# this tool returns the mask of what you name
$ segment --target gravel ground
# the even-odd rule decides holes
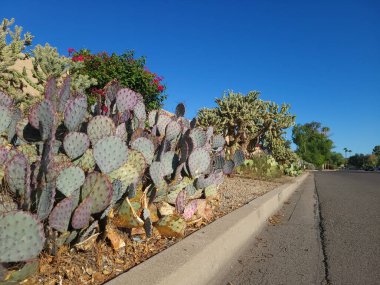
[[[246,204],[256,198],[263,195],[268,192],[272,190],[278,186],[282,184],[290,182],[294,180],[294,178],[288,177],[284,177],[276,179],[269,181],[258,180],[250,178],[239,176],[235,176],[233,177],[227,177],[224,182],[220,187],[219,191],[220,195],[220,202],[219,207],[216,208],[215,211],[216,216],[222,216]]]

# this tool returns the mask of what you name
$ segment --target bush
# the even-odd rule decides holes
[[[155,73],[150,72],[146,65],[146,59],[142,57],[135,59],[133,50],[119,55],[115,53],[109,54],[104,52],[92,54],[90,50],[84,49],[77,52],[73,49],[69,49],[69,52],[72,57],[72,61],[77,62],[82,62],[84,66],[75,72],[86,75],[96,80],[98,83],[87,90],[91,104],[95,102],[98,90],[103,89],[110,81],[117,80],[122,87],[127,87],[143,95],[145,105],[148,111],[161,108],[166,96],[164,92],[166,88],[162,82],[163,78]]]
[[[276,178],[282,177],[282,172],[279,165],[272,156],[262,153],[264,154],[260,154],[253,156],[250,160],[245,160],[244,164],[237,169],[238,173],[242,175],[259,179],[270,180]]]

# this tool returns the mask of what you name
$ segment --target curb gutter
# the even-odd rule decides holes
[[[208,225],[194,233],[172,246],[106,283],[106,285],[144,284],[155,285],[192,285],[211,284],[214,276],[227,268],[229,263],[264,226],[268,218],[277,212],[299,186],[310,174],[305,172],[292,183],[282,185]]]

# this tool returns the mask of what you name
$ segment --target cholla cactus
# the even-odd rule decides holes
[[[10,27],[14,24],[14,19],[9,20],[7,19],[3,19],[0,25],[0,91],[6,92],[8,94],[17,102],[24,100],[24,96],[28,97],[31,95],[25,92],[28,84],[24,79],[24,74],[14,68],[16,63],[25,59],[25,54],[23,54],[27,46],[31,45],[33,37],[29,32],[22,35],[22,27],[16,26],[15,27],[13,32]],[[8,44],[7,39],[9,36],[11,40]]]
[[[84,63],[72,61],[71,58],[59,55],[57,49],[53,47],[46,43],[45,46],[38,45],[31,51],[33,68],[32,71],[32,76],[38,81],[34,86],[39,92],[43,93],[44,87],[48,79],[52,77],[57,78],[61,78],[69,74],[71,75],[71,86],[72,90],[81,91],[85,90],[91,86],[97,83],[95,79],[91,79],[86,75],[81,75],[71,71],[80,69],[83,64]]]
[[[239,93],[235,93],[231,91],[220,99],[216,99],[217,107],[210,109],[205,108],[200,110],[198,114],[197,121],[198,125],[205,127],[212,125],[217,132],[222,132],[227,142],[227,146],[232,154],[237,149],[241,148],[247,156],[253,151],[255,146],[259,143],[263,144],[270,149],[271,145],[271,140],[274,139],[279,142],[284,134],[284,129],[288,128],[294,124],[295,117],[289,113],[290,105],[284,104],[279,107],[276,103],[259,99],[259,92],[255,91],[250,92],[246,95]]]

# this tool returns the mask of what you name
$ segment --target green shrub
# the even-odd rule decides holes
[[[261,179],[268,180],[281,177],[282,173],[281,169],[279,165],[271,155],[264,154],[260,154],[252,157],[253,159],[245,160],[244,164],[238,168],[238,173],[245,176]]]
[[[82,62],[85,67],[76,70],[76,72],[90,77],[95,79],[98,83],[87,90],[89,95],[89,103],[93,104],[96,99],[98,91],[104,88],[109,81],[117,80],[122,87],[127,87],[143,95],[145,105],[148,111],[161,108],[166,97],[164,93],[166,87],[162,82],[163,78],[152,72],[146,67],[146,57],[134,58],[134,52],[130,51],[119,55],[115,53],[109,54],[105,52],[94,54],[89,50],[83,49],[77,52],[73,49],[69,49],[69,52],[72,56],[72,61],[77,62]]]

